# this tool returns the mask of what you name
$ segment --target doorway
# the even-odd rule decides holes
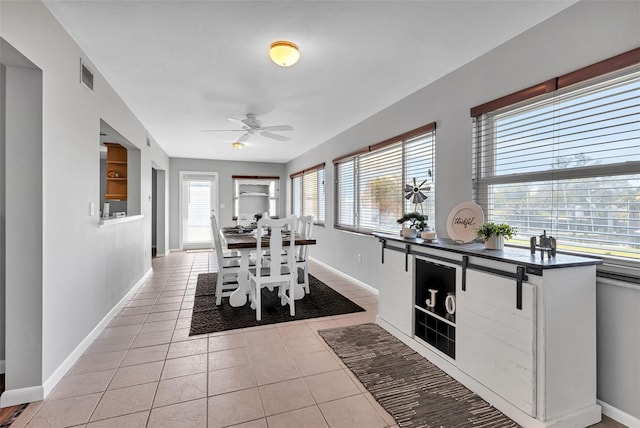
[[[180,235],[181,249],[186,250],[212,248],[213,244],[210,219],[212,214],[217,214],[218,200],[218,174],[214,172],[192,172],[180,171]]]

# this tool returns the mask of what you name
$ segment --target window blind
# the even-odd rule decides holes
[[[435,177],[435,132],[430,133],[418,136],[405,142],[404,160],[405,166],[405,184],[409,183],[413,184],[413,178],[416,178],[416,182],[419,187],[423,183],[424,193],[427,198],[420,207],[416,207],[411,198],[404,198],[404,212],[409,212],[417,210],[427,216],[427,222],[429,226],[434,227],[433,221],[435,213],[435,182],[432,177]]]
[[[324,163],[297,173],[291,175],[292,185],[292,213],[298,216],[312,216],[316,224],[323,224],[325,219]]]
[[[297,216],[302,216],[302,174],[291,178],[292,182],[292,213]]]
[[[519,228],[515,243],[528,243],[529,237],[541,234],[543,230],[557,238],[559,248],[607,256],[640,259],[640,66],[635,66],[556,90],[544,95],[474,117],[474,155],[473,168],[474,198],[484,209],[487,220],[508,223]]]
[[[355,205],[356,199],[355,190],[355,158],[336,164],[336,202],[335,225],[341,228],[355,230],[357,225],[355,211]]]
[[[400,227],[397,222],[404,212],[418,210],[431,217],[433,210],[433,172],[435,137],[435,124],[433,123],[377,144],[370,146],[334,160],[336,171],[336,198],[335,227],[365,233],[376,231],[397,232]],[[418,185],[423,184],[424,192],[428,199],[417,206],[412,203],[413,198],[405,199],[405,184],[413,184],[413,177]]]
[[[398,143],[387,148],[363,155],[359,158],[358,181],[358,228],[365,231],[384,230],[399,230],[396,220],[402,216],[402,204],[403,194],[398,190],[402,188],[402,144]]]

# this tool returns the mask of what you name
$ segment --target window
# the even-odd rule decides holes
[[[519,229],[515,242],[527,245],[531,236],[539,235],[545,230],[556,238],[560,249],[604,256],[640,259],[640,96],[640,65],[563,86],[561,82],[573,80],[564,76],[554,80],[555,86],[546,94],[488,111],[477,113],[474,118],[474,198],[484,208],[487,220],[507,223]]]
[[[324,188],[325,180],[325,165],[324,163],[291,175],[292,185],[292,214],[299,216],[313,216],[315,224],[324,224],[325,218],[325,192]]]
[[[376,231],[396,232],[400,229],[396,221],[403,213],[416,210],[427,215],[432,225],[434,208],[434,167],[435,123],[433,123],[334,160],[336,171],[336,204],[335,227],[365,233]],[[409,184],[413,187],[414,177],[417,185],[430,189],[424,192],[429,196],[422,204],[414,205],[412,197],[406,198],[405,185]]]

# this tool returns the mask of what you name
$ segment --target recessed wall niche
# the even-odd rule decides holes
[[[100,165],[100,217],[105,220],[121,216],[139,215],[141,211],[141,150],[133,144],[103,120],[100,120],[100,142],[99,149],[100,157],[99,161]],[[104,212],[107,207],[109,212]]]

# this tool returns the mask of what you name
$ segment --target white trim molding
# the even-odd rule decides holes
[[[44,395],[38,399],[43,399],[49,394],[62,378],[72,367],[93,342],[102,332],[107,325],[113,320],[120,310],[127,302],[132,295],[143,285],[145,281],[151,274],[154,269],[150,268],[136,283],[127,293],[105,316],[96,326],[80,343],[69,355],[42,385]],[[25,402],[32,402],[38,400],[28,400]],[[1,395],[3,399],[5,394]]]
[[[597,403],[601,406],[602,410],[602,414],[607,416],[624,425],[630,428],[640,428],[640,418],[635,417],[631,415],[600,400],[597,400]]]
[[[343,277],[348,280],[353,282],[378,296],[379,291],[375,288],[337,269],[319,260],[309,256],[309,260],[320,265],[329,270]]]
[[[0,397],[0,407],[7,407],[26,403],[30,403],[43,400],[44,399],[43,386],[41,385],[16,389],[6,390]]]

